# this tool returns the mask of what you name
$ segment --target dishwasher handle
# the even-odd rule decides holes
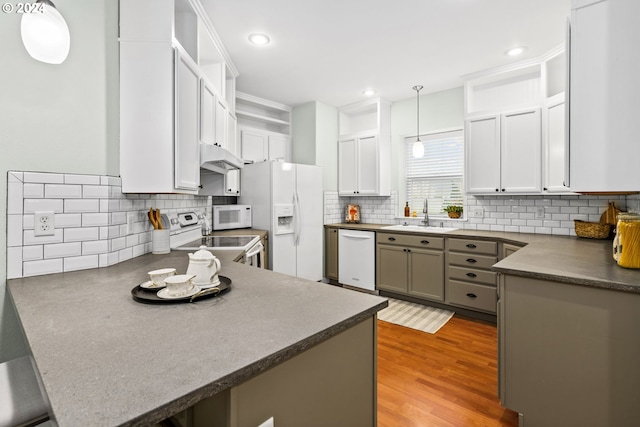
[[[347,234],[343,233],[342,236],[351,238],[360,239],[370,239],[373,237],[369,236],[357,235]]]

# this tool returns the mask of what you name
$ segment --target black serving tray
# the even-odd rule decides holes
[[[187,296],[179,298],[171,299],[161,298],[157,296],[158,289],[147,289],[143,288],[139,285],[133,288],[131,291],[132,298],[137,302],[149,304],[170,304],[194,302],[215,297],[227,292],[230,288],[232,283],[231,279],[225,276],[219,276],[220,284],[214,288],[204,289],[202,295]],[[219,289],[219,292],[206,292],[215,289]]]

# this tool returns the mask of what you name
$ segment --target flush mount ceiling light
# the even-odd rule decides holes
[[[517,56],[522,54],[526,49],[526,47],[515,47],[506,51],[505,54],[508,56]]]
[[[70,36],[68,27],[66,22],[50,0],[38,0],[30,10],[30,13],[23,13],[21,21],[21,37],[25,48],[31,57],[39,61],[52,64],[61,64],[67,58],[70,48]]]
[[[412,153],[415,158],[422,158],[424,154],[424,146],[420,139],[419,124],[420,119],[419,106],[420,105],[419,100],[419,92],[423,89],[423,85],[416,85],[411,88],[416,91],[417,101],[417,131],[416,136],[417,134],[416,140],[412,147]]]
[[[269,44],[270,40],[270,39],[267,35],[260,33],[254,33],[249,36],[249,41],[254,44],[257,45],[261,46]]]
[[[364,95],[369,97],[373,96],[376,92],[375,90],[371,89],[367,89],[362,92],[363,94]]]

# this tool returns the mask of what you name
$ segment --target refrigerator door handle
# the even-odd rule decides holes
[[[299,244],[301,229],[301,222],[302,212],[298,194],[296,190],[294,193],[294,198],[295,216],[294,220],[295,222],[294,227],[295,225],[295,236],[294,243],[297,247]]]

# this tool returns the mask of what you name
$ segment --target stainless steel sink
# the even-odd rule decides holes
[[[383,230],[406,231],[414,232],[433,233],[445,233],[454,231],[459,229],[458,228],[442,227],[429,226],[407,225],[394,225],[390,226],[385,226],[380,228]]]

